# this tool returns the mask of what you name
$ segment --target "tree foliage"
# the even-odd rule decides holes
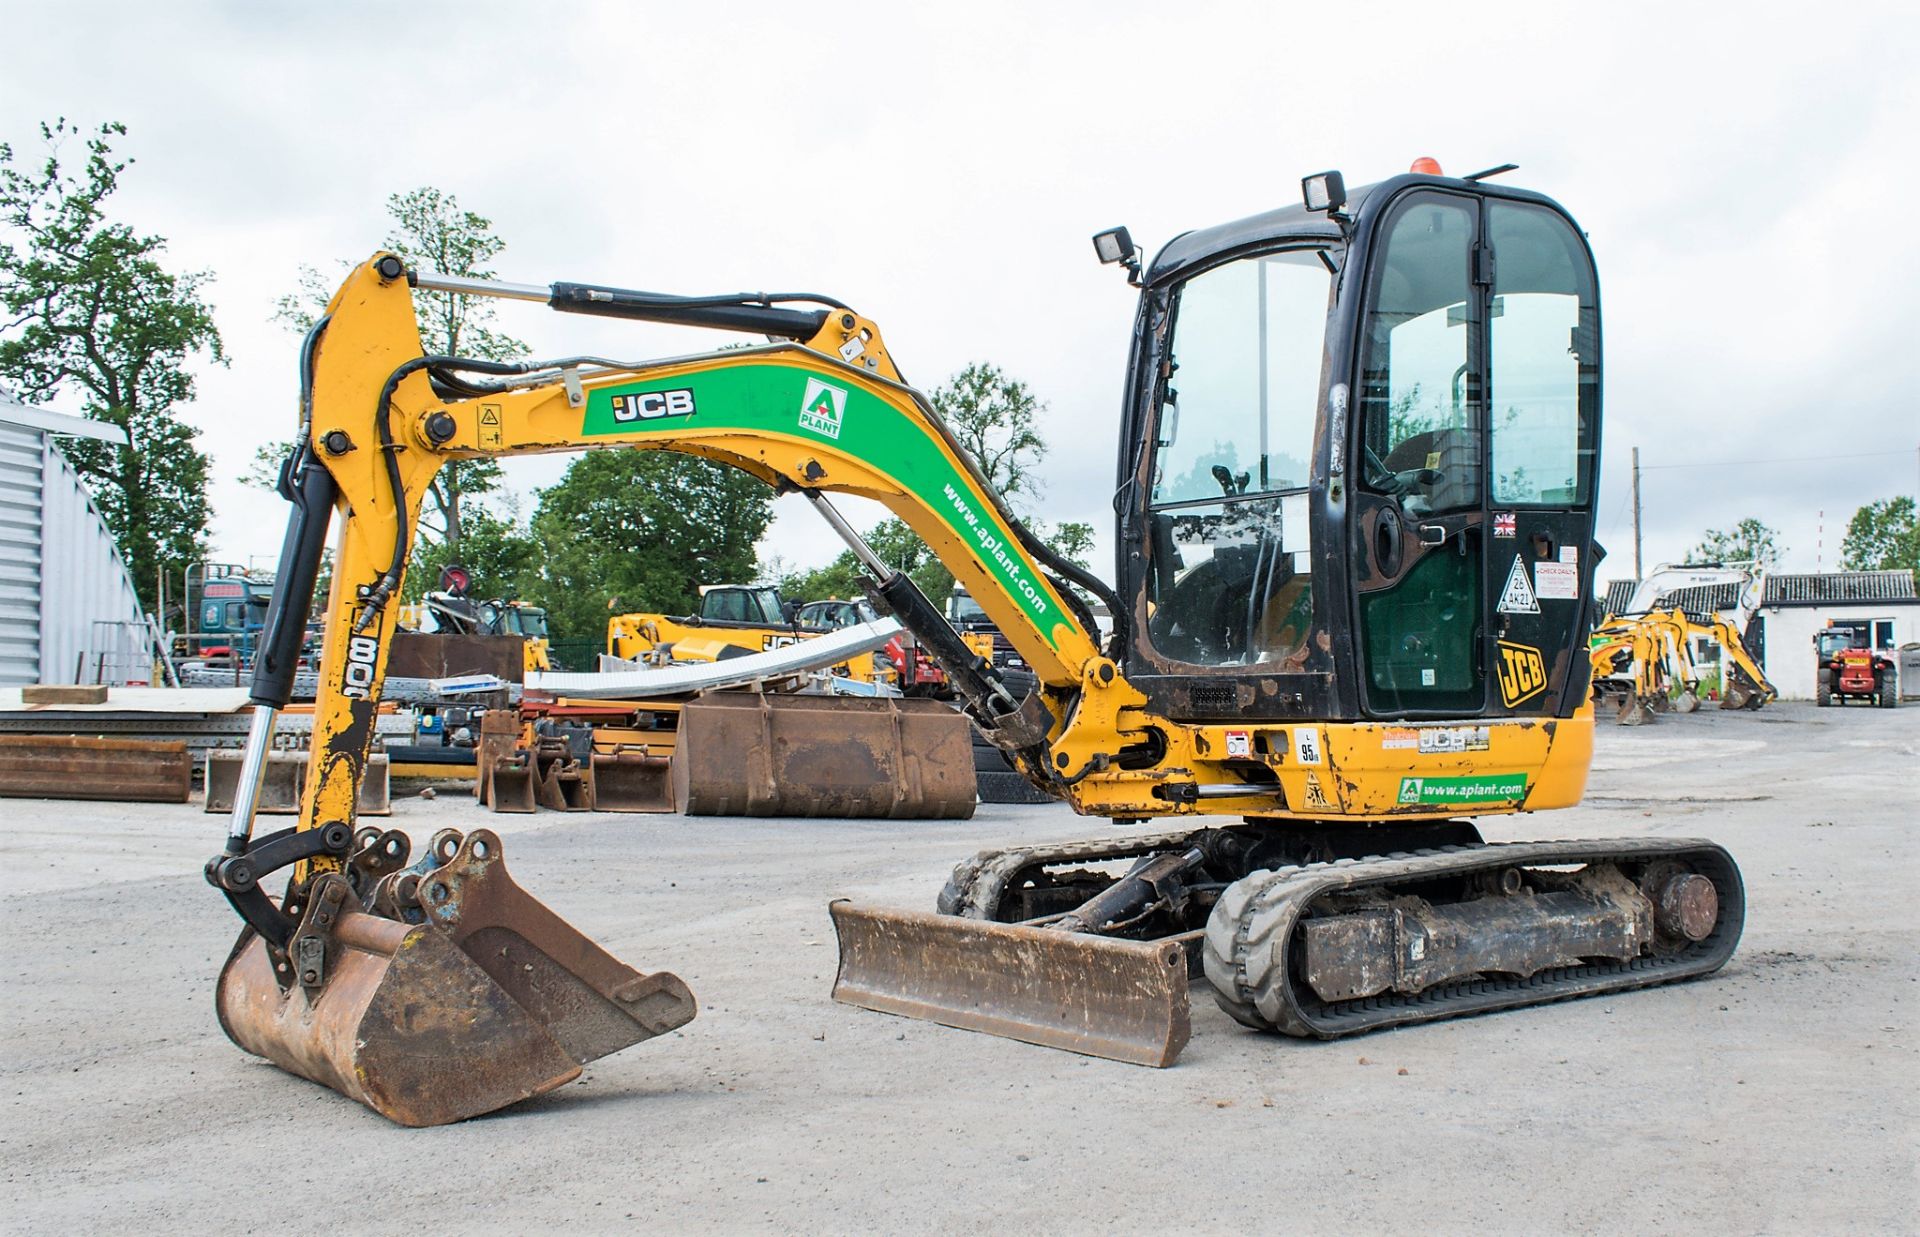
[[[1691,553],[1690,562],[1753,563],[1758,569],[1769,570],[1778,563],[1785,548],[1779,544],[1779,533],[1755,517],[1746,517],[1729,530],[1708,530]]]
[[[687,612],[696,607],[700,584],[750,582],[756,575],[755,546],[771,520],[772,489],[743,471],[696,457],[669,452],[624,450],[588,453],[573,461],[560,483],[541,492],[532,522],[534,561],[520,579],[519,596],[546,607],[556,640],[603,640],[609,610]]]
[[[1024,384],[989,363],[974,361],[929,395],[929,400],[979,466],[987,482],[1016,508],[1025,507],[1017,498],[1038,498],[1040,489],[1035,469],[1049,449],[1037,429],[1037,416],[1045,407]]]
[[[1850,520],[1841,548],[1843,568],[1850,570],[1884,570],[1906,568],[1920,572],[1920,518],[1916,517],[1916,501],[1907,495],[1870,503],[1858,508]]]
[[[179,419],[177,410],[195,394],[189,361],[199,355],[224,364],[220,335],[201,291],[208,277],[204,272],[174,273],[161,264],[166,241],[109,220],[104,207],[130,162],[111,149],[126,127],[109,123],[88,134],[62,120],[39,128],[48,153],[36,168],[17,162],[13,146],[0,142],[0,300],[8,319],[0,324],[0,380],[28,402],[76,398],[83,416],[125,429],[130,446],[75,439],[62,446],[112,531],[144,604],[153,605],[157,572],[178,573],[203,554],[208,517],[208,458],[196,445],[197,431]],[[77,171],[62,149],[76,139],[85,145]]]
[[[455,195],[430,186],[390,195],[386,207],[392,223],[383,245],[415,268],[464,277],[493,278],[491,262],[505,248],[490,219],[461,208]],[[416,291],[413,302],[423,349],[429,354],[512,361],[526,354],[527,345],[495,328],[495,305],[491,298]],[[433,479],[421,521],[422,549],[430,542],[445,543],[439,558],[454,562],[471,553],[462,544],[470,529],[474,498],[498,491],[502,476],[499,462],[491,460],[448,461]],[[303,333],[311,328],[333,294],[338,278],[330,282],[318,269],[303,266],[298,291],[279,298],[275,317]],[[271,443],[259,450],[246,479],[270,488],[291,443]]]
[[[974,457],[990,486],[1010,501],[1014,495],[1037,497],[1041,490],[1034,470],[1049,450],[1037,427],[1037,415],[1044,407],[1024,384],[987,362],[973,362],[928,397],[964,448]],[[869,545],[886,564],[907,574],[938,607],[953,588],[954,576],[914,531],[899,518],[888,518],[863,534]],[[784,596],[801,601],[861,596],[864,574],[850,550],[822,568],[786,574],[778,581]],[[1094,534],[1091,525],[1064,521],[1050,533],[1044,524],[1033,522],[1030,529],[1057,552],[1084,567]]]

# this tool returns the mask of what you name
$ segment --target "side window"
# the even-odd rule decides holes
[[[1475,214],[1471,204],[1425,196],[1407,207],[1392,226],[1367,328],[1362,376],[1363,472],[1369,489],[1401,496],[1406,509],[1414,515],[1479,506],[1478,378],[1471,361],[1474,349],[1470,266]]]
[[[1267,665],[1284,671],[1302,668],[1312,623],[1312,560],[1307,500],[1331,280],[1319,249],[1294,249],[1235,260],[1193,276],[1177,290],[1170,355],[1173,371],[1160,400],[1153,466],[1148,635],[1162,656],[1195,665]]]
[[[1580,240],[1562,217],[1542,207],[1494,200],[1489,207],[1489,237],[1495,257],[1495,281],[1489,319],[1492,499],[1497,506],[1585,506],[1592,470],[1599,375],[1596,298]]]

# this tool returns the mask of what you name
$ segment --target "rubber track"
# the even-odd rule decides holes
[[[1656,985],[1711,973],[1731,957],[1744,921],[1744,891],[1737,867],[1721,847],[1701,839],[1642,838],[1581,841],[1483,844],[1253,872],[1224,891],[1209,919],[1202,959],[1220,1008],[1245,1025],[1305,1037],[1331,1039],[1386,1027]],[[1669,955],[1551,969],[1529,977],[1469,978],[1409,994],[1392,993],[1328,1004],[1292,981],[1290,935],[1309,907],[1327,894],[1370,886],[1389,886],[1493,868],[1604,862],[1642,863],[1682,858],[1713,880],[1720,897],[1720,918],[1706,939]]]
[[[937,913],[991,921],[1009,885],[1020,873],[1036,865],[1095,862],[1138,857],[1176,847],[1217,825],[1179,831],[981,852],[957,865],[937,897]]]

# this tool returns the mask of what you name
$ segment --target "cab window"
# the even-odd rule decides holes
[[[1500,506],[1585,506],[1591,481],[1599,394],[1598,309],[1590,268],[1577,236],[1560,215],[1536,205],[1498,201],[1489,204],[1488,227],[1496,264],[1493,298],[1489,307],[1492,502]]]
[[[1273,664],[1287,670],[1304,661],[1312,614],[1312,568],[1307,499],[1331,279],[1320,249],[1306,247],[1238,259],[1195,275],[1177,288],[1173,299],[1172,370],[1158,394],[1150,520],[1149,636],[1157,651],[1172,659],[1199,665]]]
[[[1367,326],[1361,390],[1363,473],[1369,489],[1398,495],[1408,513],[1418,515],[1479,506],[1480,457],[1477,377],[1473,367],[1471,255],[1475,211],[1470,203],[1430,196],[1414,201],[1393,223]]]

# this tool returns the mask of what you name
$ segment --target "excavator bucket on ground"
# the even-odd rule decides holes
[[[669,756],[651,754],[646,748],[630,749],[624,747],[611,752],[595,751],[591,757],[591,772],[596,810],[609,812],[648,813],[672,812],[674,805]]]
[[[952,707],[932,700],[710,692],[683,707],[672,765],[673,791],[681,811],[688,815],[966,819],[974,813],[976,789],[971,732],[966,718]]]
[[[640,973],[616,959],[523,890],[506,870],[498,837],[486,829],[464,836],[446,830],[411,870],[381,870],[356,856],[356,875],[378,878],[363,898],[340,873],[315,878],[302,913],[285,974],[254,930],[243,931],[219,978],[216,1003],[223,1028],[240,1048],[347,1096],[406,1126],[429,1126],[463,1120],[551,1090],[578,1076],[585,1063],[686,1024],[697,1011],[687,985],[669,972]],[[404,838],[387,833],[375,844],[404,855]]]
[[[921,912],[864,907],[840,899],[829,905],[841,946],[832,999],[864,1008],[1130,1063],[1161,1067],[1172,1066],[1189,1039],[1188,946],[1180,937],[1146,942]]]

